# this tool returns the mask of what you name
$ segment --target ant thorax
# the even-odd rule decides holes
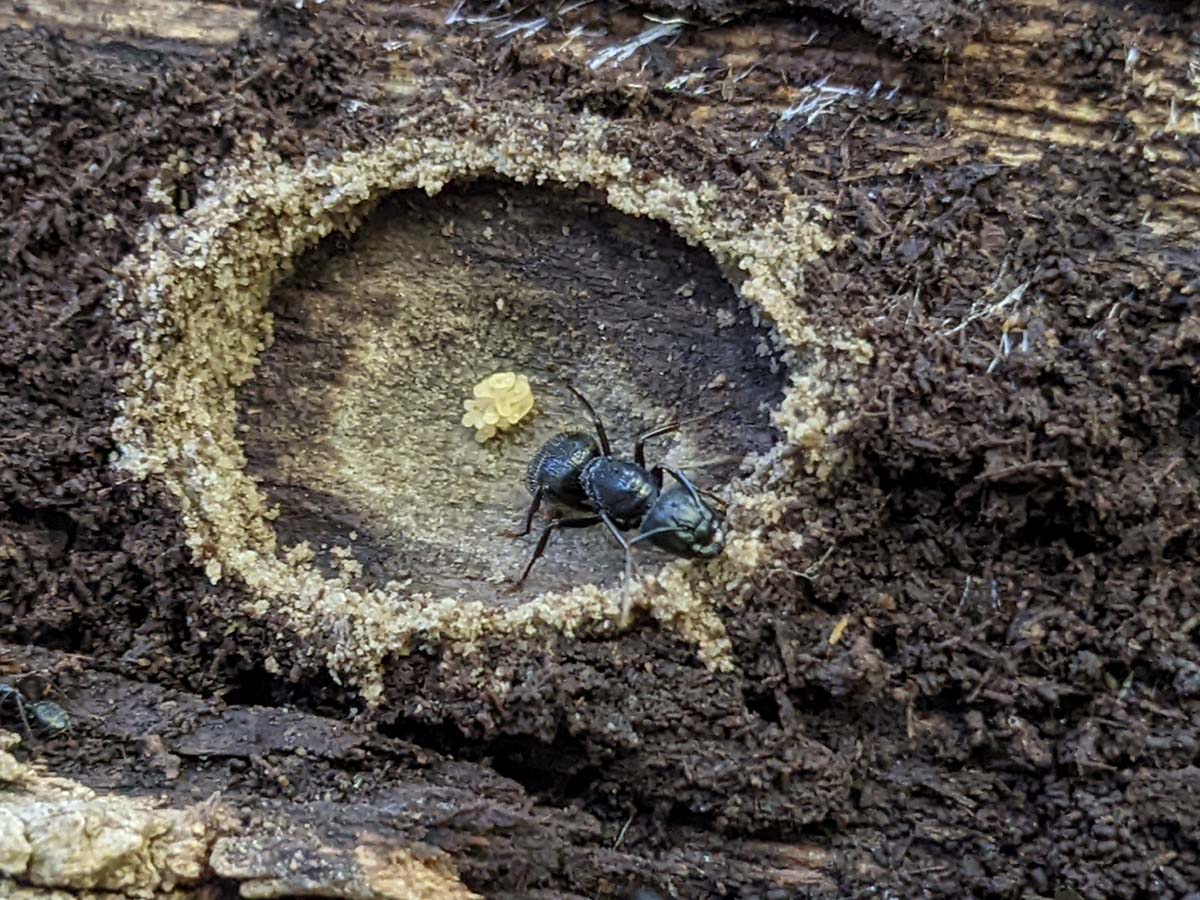
[[[588,463],[581,473],[580,481],[595,510],[608,516],[622,527],[637,527],[658,498],[659,489],[651,475],[644,468],[633,463],[608,457],[599,457]]]

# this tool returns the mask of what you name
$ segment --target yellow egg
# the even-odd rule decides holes
[[[513,372],[501,372],[492,375],[478,383],[474,389],[474,395],[480,398],[495,397],[511,390],[516,383],[517,377]]]
[[[532,409],[534,401],[532,395],[528,394],[516,400],[512,406],[508,417],[514,424],[526,416]]]
[[[513,416],[513,411],[516,405],[516,400],[512,396],[502,395],[494,399],[495,408],[500,417],[507,422],[514,422],[517,420]]]
[[[464,426],[476,429],[476,440],[482,443],[493,437],[499,432],[514,426],[532,411],[534,404],[533,394],[528,377],[511,372],[497,372],[487,377],[473,387],[473,399],[463,400],[464,414],[461,421]]]

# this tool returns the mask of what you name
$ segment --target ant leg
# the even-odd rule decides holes
[[[606,514],[602,512],[599,517],[617,540],[624,550],[626,559],[625,573],[626,581],[631,578],[633,569],[631,544],[624,536],[621,531],[612,519]]]
[[[624,536],[618,527],[608,515],[601,513],[600,517],[609,530],[625,550],[625,568],[622,589],[622,607],[620,619],[620,624],[623,628],[628,623],[632,605],[632,597],[630,584],[633,574],[633,567],[632,544]]]
[[[590,415],[598,436],[603,456],[611,456],[611,448],[608,437],[601,419],[590,402],[569,382],[564,380],[563,383],[566,387],[582,404]]]
[[[694,424],[713,417],[726,409],[722,409],[714,412],[708,413],[685,419],[676,418],[665,424],[641,433],[637,436],[634,451],[634,460],[637,465],[645,468],[645,460],[644,445],[648,440],[678,431],[684,426]]]
[[[696,488],[684,474],[679,470],[668,467],[657,467],[672,475],[688,492],[697,506],[703,506]]]
[[[645,468],[645,457],[644,446],[647,441],[653,438],[677,431],[683,426],[684,421],[676,419],[664,425],[641,433],[637,436],[634,451],[634,462],[641,467]]]
[[[664,482],[664,469],[661,465],[657,465],[648,471],[656,488],[659,493],[663,492]]]
[[[534,565],[543,554],[553,531],[558,528],[582,528],[597,525],[601,520],[599,516],[590,516],[573,519],[560,519],[552,521],[543,529],[532,557],[519,578],[505,592],[512,593],[519,589],[528,576]]]
[[[33,732],[26,713],[24,700],[19,689],[8,685],[0,685],[4,690],[0,692],[0,706],[2,706],[5,699],[11,698],[14,702],[17,711],[29,740],[33,740]]]
[[[532,522],[536,513],[540,506],[544,495],[544,488],[539,487],[535,493],[526,514],[525,521],[524,530],[520,531],[504,531],[503,535],[515,538],[519,537],[523,537],[529,534],[532,528]]]
[[[678,430],[684,426],[684,419],[676,419],[658,427],[643,432],[637,436],[637,441],[634,445],[634,462],[646,469],[646,442],[651,438],[657,438]]]

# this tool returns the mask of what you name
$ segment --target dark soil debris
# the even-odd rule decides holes
[[[1134,11],[1062,15],[1070,40],[1038,38],[1030,61],[1062,104],[1084,96],[1107,113],[1103,141],[1072,148],[1045,140],[1026,158],[988,152],[1010,134],[966,140],[950,125],[947,97],[1011,101],[1025,69],[967,62],[950,83],[941,52],[978,32],[975,4],[819,4],[832,37],[812,60],[775,10],[665,0],[664,6],[712,24],[628,63],[649,86],[468,25],[445,26],[446,8],[268,6],[238,44],[197,57],[103,41],[76,43],[51,27],[0,32],[0,306],[0,681],[63,706],[73,728],[29,745],[55,771],[104,789],[194,801],[217,789],[253,814],[321,829],[331,845],[348,846],[360,824],[451,853],[467,884],[495,896],[628,896],[635,888],[695,897],[1190,898],[1200,884],[1200,264],[1177,159],[1198,158],[1194,138],[1162,140],[1138,132],[1132,104],[1157,102],[1134,89],[1124,60]],[[255,133],[287,159],[365,145],[406,109],[454,121],[451,98],[477,90],[495,103],[540,101],[644,123],[644,138],[614,148],[641,165],[753,191],[764,209],[783,185],[827,209],[838,248],[806,271],[805,303],[818,324],[858,335],[876,348],[852,427],[840,437],[854,474],[810,489],[775,528],[805,539],[723,610],[738,662],[734,674],[709,673],[678,638],[645,625],[617,642],[489,641],[470,659],[428,650],[390,662],[386,706],[373,718],[286,638],[286,622],[229,621],[240,600],[235,586],[211,587],[186,557],[172,497],[154,483],[126,483],[108,466],[116,379],[128,349],[103,304],[114,269],[149,216],[176,216],[194,201],[199,185]],[[859,94],[781,132],[775,91],[812,81],[822,68],[862,82],[865,29],[919,55],[914,62],[879,54],[879,77],[905,66],[907,93],[891,101]],[[726,18],[744,32],[764,20],[764,65],[722,92],[686,95],[663,86],[702,56],[726,79]],[[390,100],[381,86],[400,69],[427,78],[418,96]],[[1136,15],[1187,41],[1178,13],[1150,4]],[[152,177],[168,186],[171,209],[146,205]],[[479,693],[480,671],[508,682],[504,698]],[[425,804],[442,818],[396,816]]]

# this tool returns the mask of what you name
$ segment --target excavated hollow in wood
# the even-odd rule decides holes
[[[352,238],[330,237],[299,261],[296,273],[273,292],[274,341],[240,398],[240,426],[251,473],[280,512],[275,528],[285,545],[305,541],[318,550],[317,560],[330,572],[350,553],[373,582],[402,582],[413,590],[507,602],[584,582],[615,583],[622,569],[622,550],[600,529],[560,531],[519,595],[505,599],[496,588],[522,571],[547,515],[570,513],[546,508],[524,542],[503,534],[519,525],[530,499],[524,485],[526,464],[543,441],[560,429],[592,430],[586,414],[557,381],[566,376],[587,394],[604,418],[616,453],[629,456],[635,433],[674,418],[706,417],[648,446],[648,460],[683,468],[701,485],[719,490],[736,472],[745,454],[767,450],[773,440],[768,411],[781,400],[784,374],[766,339],[706,251],[690,247],[661,224],[621,215],[592,194],[490,182],[448,190],[434,199],[410,190],[389,197]],[[536,413],[518,428],[480,446],[460,423],[461,402],[480,378],[501,369],[524,372],[534,380]],[[642,566],[662,562],[661,554],[639,551]]]

